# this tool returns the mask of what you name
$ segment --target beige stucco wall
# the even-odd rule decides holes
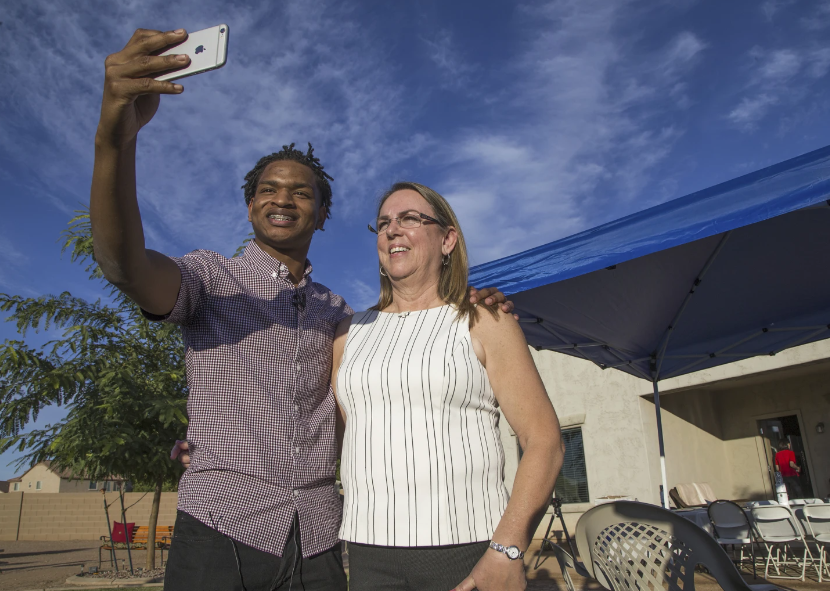
[[[649,415],[644,416],[642,396],[651,391],[651,384],[618,371],[602,371],[590,362],[558,353],[530,350],[563,428],[581,426],[586,457],[589,492],[591,499],[612,495],[628,495],[647,502],[658,502],[658,488],[652,490],[646,446],[651,444],[656,448],[656,437],[650,442],[644,428],[644,422],[653,421],[653,404]],[[518,463],[518,445],[506,422],[501,422],[502,439],[506,456],[505,480],[511,490]],[[565,506],[563,510],[569,528],[573,533],[577,517],[593,505],[585,503]],[[535,537],[542,537],[550,517],[549,513],[539,525]],[[561,530],[561,526],[557,523],[553,530]]]
[[[61,480],[59,476],[52,472],[44,464],[38,464],[32,468],[26,473],[23,476],[21,484],[21,492],[30,493],[59,493]],[[37,490],[37,481],[41,482],[41,489]]]
[[[762,374],[748,374],[742,377],[665,395],[663,399],[664,416],[670,416],[673,423],[681,422],[693,429],[706,429],[716,420],[720,429],[720,448],[712,447],[720,456],[712,459],[712,464],[727,471],[721,475],[722,489],[715,492],[727,498],[771,498],[771,487],[757,425],[758,419],[790,415],[798,416],[803,440],[807,454],[809,471],[816,496],[824,497],[830,494],[830,439],[829,433],[818,434],[815,427],[819,422],[830,426],[830,363],[824,362],[778,369]],[[715,418],[691,416],[688,400],[700,401]],[[704,438],[698,434],[696,441]]]
[[[61,480],[59,492],[62,493],[71,493],[94,492],[89,489],[90,480],[69,480],[65,479]]]
[[[666,462],[667,483],[670,489],[678,483],[703,482],[709,483],[719,498],[734,498],[732,494],[732,465],[727,455],[721,424],[722,416],[712,402],[713,396],[705,391],[671,396],[665,394],[661,395]],[[655,446],[648,454],[657,473],[654,486],[659,487],[659,474],[658,451]],[[652,439],[657,440],[656,418],[651,419],[645,430]],[[654,407],[650,396],[640,403],[654,416]]]
[[[612,495],[629,495],[646,502],[657,502],[657,490],[652,490],[650,468],[646,456],[647,436],[644,430],[644,422],[653,421],[653,413],[645,416],[640,397],[651,391],[651,384],[619,371],[600,369],[591,362],[558,353],[530,350],[554,406],[564,426],[582,426],[590,499]]]
[[[801,413],[802,434],[812,460],[810,470],[817,495],[827,495],[830,476],[830,433],[816,434],[815,425],[821,421],[830,429],[830,339],[788,350],[773,357],[758,357],[660,382],[668,487],[685,482],[709,482],[718,496],[725,498],[770,498],[766,468],[759,450],[756,420],[761,417]],[[615,370],[603,370],[585,360],[553,352],[530,350],[560,419],[575,418],[582,427],[591,500],[607,495],[630,495],[647,502],[659,503],[660,470],[655,412],[651,383]],[[518,458],[515,438],[503,435],[507,458]],[[589,505],[565,507],[566,513],[586,510]],[[517,462],[507,467],[507,480],[511,483]]]
[[[95,490],[89,489],[90,481],[83,479],[63,479],[53,472],[43,463],[39,463],[27,471],[22,477],[18,491],[13,491],[14,482],[10,488],[10,492],[47,493],[70,493],[95,492],[106,486],[106,482],[99,481]],[[37,489],[37,481],[41,481],[41,490]]]

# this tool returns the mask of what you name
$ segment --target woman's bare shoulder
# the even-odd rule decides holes
[[[473,336],[480,337],[489,334],[499,334],[512,329],[518,329],[518,323],[512,313],[505,313],[498,307],[491,308],[479,306],[475,311],[476,317],[470,321],[470,331]]]

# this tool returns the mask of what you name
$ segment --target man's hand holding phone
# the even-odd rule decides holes
[[[191,59],[185,54],[155,55],[169,46],[179,44],[188,37],[184,29],[166,32],[138,29],[122,50],[107,57],[105,61],[105,80],[101,114],[96,140],[114,148],[123,148],[134,140],[139,130],[151,120],[158,108],[160,94],[180,94],[183,90],[182,85],[169,81],[159,81],[152,77],[158,73],[185,67]]]

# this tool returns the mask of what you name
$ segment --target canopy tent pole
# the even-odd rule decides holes
[[[656,379],[653,383],[654,399],[656,414],[657,430],[660,460],[662,489],[660,496],[661,505],[668,510],[668,493],[665,454],[662,421],[659,388]]]

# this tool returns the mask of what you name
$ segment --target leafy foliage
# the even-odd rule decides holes
[[[243,254],[248,243],[254,239],[254,233],[250,232],[246,238],[243,241],[239,247],[238,247],[232,257],[237,257]]]
[[[108,304],[100,300],[90,303],[67,292],[32,299],[0,293],[0,310],[9,314],[7,320],[15,323],[22,340],[5,341],[0,348],[0,452],[14,448],[28,452],[18,462],[22,464],[51,459],[54,467],[67,469],[94,481],[114,474],[158,486],[175,484],[182,471],[178,463],[170,460],[168,453],[173,442],[185,432],[187,388],[181,334],[176,326],[147,322],[135,305],[119,291],[102,285],[108,292]],[[84,264],[90,279],[104,283],[103,276],[94,258],[88,213],[80,211],[62,234],[64,252],[69,251],[73,262]],[[46,405],[67,405],[68,413],[64,420],[44,428],[23,432]],[[37,348],[30,347],[25,340],[29,331],[62,331],[62,335]]]

